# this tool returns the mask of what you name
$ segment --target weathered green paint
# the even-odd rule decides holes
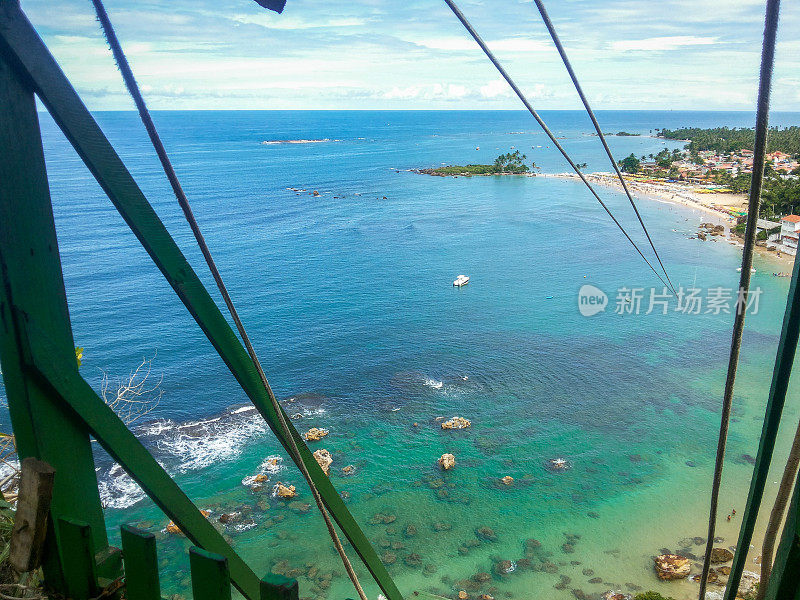
[[[192,542],[228,558],[234,583],[245,596],[253,600],[259,597],[260,582],[255,574],[231,547],[120,419],[102,400],[76,370],[65,368],[58,360],[51,358],[51,343],[46,333],[37,327],[35,323],[28,323],[26,329],[30,339],[30,367],[58,393],[58,397],[84,422],[91,433],[114,460],[120,464],[158,506],[176,523]]]
[[[261,581],[261,591],[260,600],[298,600],[299,592],[299,588],[297,580],[273,573],[268,573]]]
[[[74,600],[85,600],[95,596],[98,590],[94,548],[89,525],[81,521],[70,519],[57,519],[57,529],[59,533],[60,558],[63,567],[66,596]]]
[[[39,97],[136,236],[199,325],[249,397],[286,449],[289,445],[273,407],[249,357],[222,314],[110,144],[22,12],[11,10],[0,15],[0,46],[13,55],[28,75]],[[402,596],[366,537],[294,428],[289,424],[290,431],[300,450],[301,457],[330,512],[389,600],[402,600]],[[140,469],[136,462],[126,465],[132,474]]]
[[[189,550],[193,596],[193,600],[231,600],[231,581],[227,561],[223,556],[193,547]]]
[[[84,425],[69,412],[50,390],[24,370],[23,360],[28,342],[24,329],[26,320],[34,320],[47,330],[53,342],[53,358],[77,373],[77,368],[37,115],[32,90],[0,52],[0,357],[11,419],[20,459],[32,457],[48,462],[56,471],[51,511],[53,518],[80,518],[91,524],[94,546],[102,551],[108,544],[88,433]],[[46,582],[57,589],[61,589],[62,579],[55,548],[55,538],[49,537],[43,565]],[[9,9],[8,0],[0,1],[0,15]]]
[[[767,585],[766,600],[788,600],[793,599],[800,600],[800,516],[798,512],[800,508],[800,482],[796,481],[792,501],[789,507],[780,543],[777,550],[770,575],[769,582],[761,582],[761,585]]]
[[[725,595],[726,600],[734,600],[745,564],[757,518],[761,505],[781,418],[800,335],[800,259],[794,265],[772,378],[759,445],[737,544],[737,550],[732,564]],[[795,564],[800,569],[800,563]]]
[[[151,533],[143,531],[130,525],[122,525],[121,534],[125,572],[125,595],[127,600],[161,600],[159,575],[155,536]]]

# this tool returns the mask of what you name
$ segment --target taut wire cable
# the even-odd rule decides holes
[[[313,497],[347,573],[361,600],[368,600],[350,561],[343,547],[330,516],[300,454],[299,449],[286,420],[286,417],[269,384],[258,357],[220,274],[173,167],[157,131],[134,76],[101,0],[92,0],[97,16],[128,90],[131,95],[179,204],[182,209],[220,292],[274,409],[278,416],[282,432],[289,441],[290,454],[310,488]]]
[[[646,257],[621,224],[612,213],[554,135],[542,118],[529,102],[526,97],[494,55],[474,28],[466,18],[453,0],[444,0],[444,1],[476,42],[490,61],[509,85],[524,105],[566,160],[627,239],[665,287],[669,288],[676,293],[672,285],[667,283]]]
[[[576,75],[546,10],[542,0],[534,0],[546,27],[552,39],[579,96],[593,124],[606,153],[642,228],[662,270],[673,291],[674,287],[646,226],[641,216],[619,167],[606,141],[605,136],[585,95]]]
[[[767,0],[760,69],[753,159],[752,180],[749,195],[747,220],[738,295],[739,300],[735,316],[723,401],[720,427],[711,494],[707,539],[699,591],[699,599],[704,600],[710,566],[710,560],[714,543],[719,496],[735,381],[740,352],[750,285],[752,263],[756,237],[760,198],[763,181],[768,129],[770,95],[780,4],[780,0]],[[725,598],[731,600],[736,593],[741,573],[734,568],[728,579]],[[739,547],[736,552],[748,552],[748,547]]]

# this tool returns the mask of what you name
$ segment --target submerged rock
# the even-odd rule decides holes
[[[495,563],[493,567],[493,571],[498,575],[505,575],[511,572],[516,568],[513,562],[509,560],[502,560]]]
[[[441,423],[441,429],[463,429],[471,427],[471,422],[467,419],[455,416],[450,419]]]
[[[717,547],[712,549],[710,558],[710,562],[713,564],[729,562],[733,559],[734,555],[731,551],[726,548]]]
[[[444,470],[449,470],[455,466],[455,459],[454,455],[449,453],[445,453],[438,459],[438,463],[440,467]]]
[[[417,534],[417,527],[412,524],[408,524],[404,530],[404,536],[407,538],[415,537]]]
[[[384,513],[376,513],[373,517],[371,524],[390,524],[396,521],[396,516],[392,514]]]
[[[663,580],[670,580],[686,578],[690,574],[691,566],[689,559],[680,555],[670,554],[663,554],[654,558],[654,567],[659,578]]]
[[[480,527],[475,530],[475,534],[479,539],[487,541],[494,542],[498,539],[496,534],[493,529],[485,526],[484,527]]]
[[[611,590],[602,595],[602,600],[631,600],[631,595],[618,591]]]
[[[417,553],[412,553],[404,558],[404,562],[407,566],[412,567],[418,567],[422,566],[422,557]]]
[[[226,524],[234,522],[239,519],[242,513],[236,512],[229,513],[223,513],[218,517],[218,521],[223,524]]]

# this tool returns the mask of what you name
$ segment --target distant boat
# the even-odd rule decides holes
[[[757,272],[756,271],[756,269],[752,267],[751,268],[750,272],[753,273]],[[739,267],[735,270],[737,270],[737,272],[741,272],[743,268]]]
[[[458,275],[456,279],[453,282],[453,286],[460,287],[461,287],[469,283],[469,277],[465,275]]]

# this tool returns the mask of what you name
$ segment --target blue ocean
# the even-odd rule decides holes
[[[598,597],[609,590],[655,589],[679,599],[696,595],[696,583],[657,581],[650,558],[665,549],[699,555],[707,511],[733,314],[720,309],[688,313],[649,303],[664,287],[580,182],[552,177],[431,177],[412,170],[449,164],[491,163],[498,154],[519,150],[545,174],[563,173],[569,168],[528,114],[521,112],[157,112],[153,117],[276,394],[300,431],[319,426],[330,433],[310,448],[326,448],[333,457],[330,476],[406,596],[477,597],[560,600]],[[298,578],[301,597],[318,600],[355,596],[300,476],[202,333],[48,115],[40,118],[75,342],[85,350],[80,372],[97,390],[128,375],[146,359],[162,396],[157,407],[130,427],[260,575],[271,570]],[[735,507],[743,511],[787,295],[786,264],[759,254],[752,283],[761,289],[758,310],[747,321],[721,500],[721,546],[735,545],[739,522],[723,518]],[[694,238],[699,224],[713,218],[693,208],[637,196],[639,209],[676,287],[736,289],[742,249],[721,238],[704,242]],[[112,540],[120,523],[134,523],[157,534],[165,593],[186,594],[190,583],[186,537],[166,532],[167,520],[123,471],[98,449],[98,476]],[[96,113],[95,117],[209,290],[214,285],[135,112]],[[615,156],[645,155],[684,144],[653,137],[657,128],[754,125],[753,113],[659,112],[599,112],[603,131],[642,134],[608,137]],[[551,111],[542,115],[573,157],[589,171],[612,170],[586,116],[579,112]],[[599,188],[601,196],[649,258],[647,243],[626,197],[611,188]],[[799,413],[796,381],[792,386],[777,455],[780,471]],[[577,296],[585,284],[608,295],[608,307],[594,316],[581,315]],[[287,502],[271,495],[277,481],[297,486],[298,498]],[[469,429],[444,431],[440,424],[455,415],[471,420]],[[618,299],[624,290],[642,290],[641,311]],[[772,125],[800,124],[800,114],[773,114]],[[444,452],[455,455],[456,467],[443,473],[436,462]],[[380,591],[362,567],[359,572],[371,599]],[[462,289],[451,284],[459,273],[471,278]],[[551,469],[555,458],[566,459],[568,469]],[[270,478],[266,485],[252,485],[257,473]]]

